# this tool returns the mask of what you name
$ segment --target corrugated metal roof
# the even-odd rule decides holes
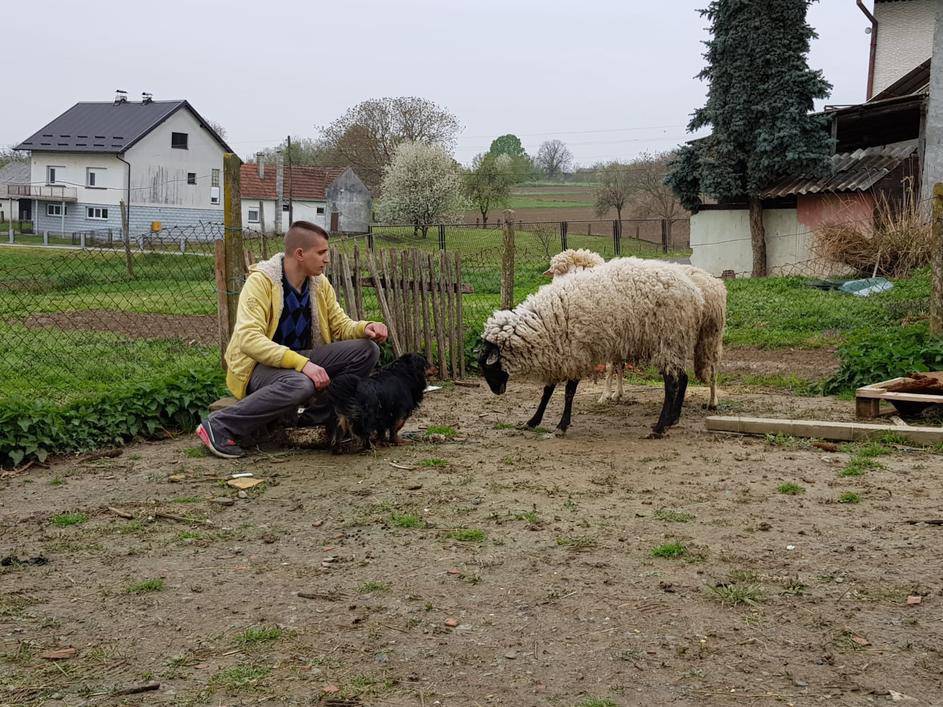
[[[911,140],[890,145],[860,149],[853,152],[836,154],[831,159],[833,172],[830,176],[815,178],[793,176],[785,178],[763,193],[764,199],[799,194],[809,194],[829,192],[865,191],[870,188],[893,170],[917,150],[917,141]]]
[[[15,149],[37,151],[119,153],[125,151],[179,109],[185,107],[192,112],[211,134],[227,151],[231,151],[225,143],[185,100],[133,102],[81,102],[66,111],[27,139],[17,145]]]
[[[30,163],[17,161],[9,163],[0,168],[0,184],[8,184],[13,183],[28,184],[30,181]]]

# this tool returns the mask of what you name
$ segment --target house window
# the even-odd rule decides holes
[[[220,187],[220,169],[212,169],[211,176],[211,187]]]
[[[55,166],[47,166],[47,177],[46,181],[48,185],[56,184],[57,170],[63,169]]]
[[[187,184],[190,185],[196,185],[197,181],[196,180],[196,173],[189,172],[191,173],[187,173]]]
[[[317,207],[316,209],[316,213],[319,215],[323,215],[325,211],[325,208],[323,207]]]
[[[171,147],[175,149],[188,149],[188,133],[172,132],[171,139]]]
[[[210,200],[211,204],[220,204],[220,187],[211,187]]]
[[[100,182],[104,176],[104,168],[92,168],[90,167],[86,169],[86,186],[89,188],[104,188]]]
[[[60,203],[47,203],[46,210],[47,216],[62,216],[63,214],[62,207],[64,206]],[[66,206],[65,215],[69,214]]]
[[[87,218],[95,220],[108,220],[108,208],[94,207],[87,207]]]
[[[248,223],[259,223],[259,208],[248,208]]]

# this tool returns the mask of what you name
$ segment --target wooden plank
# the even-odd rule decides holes
[[[381,249],[377,251],[377,260],[382,271],[377,271],[374,278],[382,278],[382,284],[379,282],[375,282],[375,287],[378,292],[382,289],[386,297],[388,312],[384,311],[384,315],[387,319],[388,325],[394,327],[399,333],[398,324],[395,315],[395,308],[390,286],[390,279],[388,263],[384,250]],[[399,335],[396,340],[399,341]],[[398,352],[397,355],[402,355]],[[400,345],[400,351],[402,350]]]
[[[456,310],[456,316],[459,344],[459,378],[464,378],[465,374],[465,335],[463,315],[463,298],[462,294],[463,290],[462,282],[461,255],[455,252],[455,270],[456,276],[455,280],[457,305]]]
[[[430,287],[429,275],[427,269],[426,260],[417,249],[414,254],[421,282],[420,293],[424,340],[424,350],[426,359],[430,364],[433,363],[432,328],[432,323],[430,319],[430,304],[429,299]]]
[[[361,319],[366,319],[367,317],[363,301],[363,285],[361,279],[362,267],[359,246],[355,244],[353,252],[353,261],[354,293],[356,308]]]
[[[240,177],[241,161],[237,154],[228,152],[224,154],[223,186],[225,261],[225,278],[226,292],[229,299],[228,305],[229,331],[234,329],[239,294],[245,279],[243,275],[243,242]]]
[[[415,324],[414,333],[414,351],[418,352],[422,350],[422,323],[420,315],[420,290],[419,279],[420,275],[416,248],[409,251],[409,258],[411,263],[412,283],[412,319]]]
[[[372,275],[377,283],[376,287],[378,300],[389,331],[389,338],[394,349],[394,354],[398,356],[402,355],[402,348],[399,343],[395,326],[385,294],[383,287],[380,284],[380,275],[376,261],[372,251],[366,251],[367,263]]]
[[[444,252],[440,253],[444,264],[444,284],[446,288],[446,305],[449,313],[447,335],[449,342],[451,373],[452,378],[458,378],[458,346],[456,322],[456,311],[455,302],[457,295],[454,291],[454,279],[452,258]]]
[[[441,302],[441,294],[436,286],[437,282],[436,269],[434,263],[433,254],[427,254],[430,279],[430,296],[432,304],[435,323],[439,377],[444,379],[448,377],[446,362],[446,353],[444,331],[442,323]]]
[[[411,311],[411,287],[408,269],[407,253],[404,249],[396,254],[399,261],[400,283],[400,290],[402,294],[403,318],[403,325],[406,350],[415,351],[414,343],[414,321],[410,315]]]
[[[230,336],[228,305],[229,301],[227,293],[225,274],[225,244],[223,240],[216,240],[214,244],[215,260],[214,268],[217,292],[218,310],[218,332],[222,365],[224,370],[226,370],[225,354]]]
[[[939,394],[904,393],[884,391],[859,389],[856,393],[856,398],[863,398],[920,402],[931,404],[943,404],[943,397]]]
[[[874,418],[880,415],[880,400],[860,397],[856,397],[855,403],[856,405],[856,418],[861,419],[869,419]]]
[[[347,310],[354,320],[359,320],[363,319],[357,308],[356,301],[354,294],[349,263],[350,256],[345,253],[341,253],[341,274],[347,307]]]
[[[445,251],[439,251],[439,274],[438,279],[440,302],[440,311],[442,315],[442,324],[446,349],[446,353],[445,357],[447,365],[452,362],[451,349],[450,322],[450,314],[448,286],[448,273],[446,265]],[[453,377],[451,368],[445,377],[449,378]]]
[[[389,263],[390,280],[387,285],[388,299],[391,301],[399,335],[400,342],[405,354],[407,345],[407,334],[402,309],[402,290],[398,270],[398,264],[395,250],[390,249],[386,252]]]
[[[743,417],[737,416],[711,416],[706,418],[705,423],[709,431],[738,433],[743,434],[773,434],[780,433],[800,437],[807,437],[843,441],[862,441],[878,437],[889,432],[904,437],[910,441],[922,444],[937,444],[943,441],[943,428],[933,427],[901,427],[896,425],[806,420],[797,420]]]

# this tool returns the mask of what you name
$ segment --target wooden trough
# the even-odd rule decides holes
[[[903,415],[915,415],[932,405],[943,405],[943,372],[932,372],[924,374],[914,373],[909,376],[894,379],[858,388],[855,393],[856,415],[857,419],[871,419],[881,416],[881,400],[888,401]]]
[[[706,427],[708,431],[756,435],[775,434],[839,441],[862,441],[879,438],[885,434],[891,433],[915,443],[931,445],[943,442],[943,428],[872,424],[809,420],[799,420],[760,418],[733,416],[711,416],[706,418]]]

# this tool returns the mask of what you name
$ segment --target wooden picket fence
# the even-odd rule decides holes
[[[432,253],[415,249],[368,250],[355,244],[351,253],[331,247],[331,263],[327,274],[345,311],[354,319],[368,319],[370,310],[380,312],[389,329],[391,343],[396,357],[408,352],[421,353],[437,367],[439,378],[462,378],[465,372],[463,310],[462,295],[473,290],[462,282],[460,254],[442,252]],[[369,307],[365,304],[365,289],[372,290],[377,307]]]

